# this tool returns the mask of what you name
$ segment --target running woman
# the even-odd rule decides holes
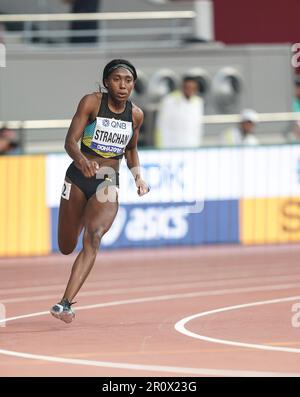
[[[139,196],[143,196],[149,191],[149,187],[143,180],[141,176],[137,145],[139,133],[143,120],[143,111],[128,99],[134,87],[137,77],[136,69],[128,60],[116,59],[108,63],[103,70],[103,84],[108,93],[99,92],[86,95],[81,99],[68,131],[65,142],[65,149],[73,161],[67,170],[62,193],[59,212],[58,239],[60,251],[66,255],[72,253],[76,246],[80,234],[83,228],[83,248],[75,260],[67,286],[61,301],[53,306],[50,311],[53,316],[67,323],[71,322],[76,314],[71,307],[73,300],[93,267],[102,237],[110,229],[118,210],[119,169],[121,160],[124,154],[128,167],[133,175]],[[81,138],[81,146],[79,150],[78,142]]]

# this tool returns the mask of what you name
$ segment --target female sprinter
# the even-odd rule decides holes
[[[71,322],[75,315],[71,307],[73,299],[80,289],[93,267],[102,237],[110,229],[118,210],[118,173],[121,157],[125,154],[127,165],[133,175],[138,193],[141,197],[150,190],[141,177],[137,145],[139,131],[143,121],[143,112],[128,99],[134,87],[137,76],[135,67],[127,60],[117,59],[108,63],[103,70],[103,83],[108,93],[98,92],[84,96],[81,100],[72,121],[65,140],[65,149],[73,161],[67,170],[61,198],[59,214],[58,239],[60,251],[64,254],[70,254],[76,246],[80,233],[84,228],[83,241],[83,248],[75,260],[65,292],[60,302],[54,305],[50,311],[53,316],[67,323]],[[81,149],[77,144],[81,138]]]

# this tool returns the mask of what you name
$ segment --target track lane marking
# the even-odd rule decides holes
[[[208,311],[195,314],[184,318],[177,322],[174,327],[176,331],[187,336],[209,342],[252,349],[256,349],[272,351],[276,351],[294,353],[300,353],[300,348],[292,348],[277,346],[272,346],[260,344],[256,344],[240,342],[218,338],[214,338],[203,335],[198,334],[187,329],[186,328],[186,324],[194,319],[228,311],[237,310],[252,307],[291,301],[300,300],[300,296],[295,296],[293,297],[282,298],[276,299],[263,301],[259,301],[245,304],[238,305],[225,307]]]

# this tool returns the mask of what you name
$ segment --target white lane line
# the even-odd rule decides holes
[[[229,370],[221,369],[178,367],[168,366],[136,364],[112,362],[78,359],[74,359],[42,355],[22,353],[13,351],[3,350],[0,349],[0,354],[26,359],[30,359],[65,364],[79,365],[108,368],[129,370],[158,372],[183,374],[187,374],[208,376],[249,377],[299,377],[300,373],[263,372],[257,371]]]
[[[278,254],[296,254],[300,252],[300,243],[291,243],[289,244],[274,244],[251,246],[237,244],[233,245],[222,245],[212,248],[208,246],[194,247],[179,247],[159,248],[155,249],[155,253],[158,260],[162,259],[179,258],[186,258],[221,257],[233,255],[250,256],[254,254],[274,255]],[[0,258],[0,265],[15,266],[39,266],[44,263],[48,266],[49,260],[51,261],[69,264],[70,260],[75,259],[79,252],[64,256],[59,253],[55,253],[45,256],[14,258]],[[152,260],[150,255],[154,252],[150,249],[145,248],[132,251],[126,249],[116,252],[102,251],[101,262],[111,261],[115,264],[121,261],[128,261],[128,257],[132,261],[139,262],[141,259],[145,261]]]
[[[257,292],[280,290],[284,290],[291,289],[299,287],[299,282],[297,283],[287,284],[283,284],[263,286],[232,288],[212,290],[207,290],[202,292],[192,293],[193,294],[197,294],[191,297],[227,295],[233,294]],[[102,291],[92,291],[84,292],[80,293],[80,297],[98,296],[112,294],[144,292],[153,292],[167,289],[167,286],[158,287],[142,287],[127,289],[106,290]],[[1,304],[26,302],[46,300],[57,299],[57,295],[43,295],[39,296],[19,298],[14,298],[1,300]],[[175,288],[169,288],[174,290],[184,288],[186,288],[191,285],[185,285]]]
[[[300,353],[300,348],[292,348],[259,344],[246,343],[223,339],[209,337],[204,335],[201,335],[186,329],[186,324],[194,319],[228,311],[235,310],[243,309],[251,307],[266,305],[271,304],[275,304],[283,302],[288,302],[298,300],[300,300],[300,296],[296,296],[292,297],[282,298],[264,301],[260,301],[244,304],[233,306],[225,307],[204,312],[195,314],[184,318],[175,324],[175,330],[187,336],[209,342],[252,349],[258,349],[272,351],[276,351],[294,353]]]
[[[300,373],[263,372],[257,371],[235,370],[203,368],[175,367],[171,366],[151,365],[125,363],[111,362],[93,360],[75,359],[43,355],[26,353],[0,349],[0,354],[16,357],[24,359],[29,359],[66,364],[90,366],[99,367],[130,370],[158,372],[182,374],[200,375],[207,376],[229,376],[252,377],[279,377],[283,376],[292,377],[299,377]],[[168,295],[126,300],[109,302],[85,306],[79,307],[76,310],[86,310],[106,307],[139,303],[169,300],[194,297],[199,296],[199,293],[190,293],[186,294]],[[43,312],[34,313],[8,318],[1,321],[7,321],[5,322],[21,319],[45,315],[49,315],[48,311]]]
[[[178,283],[172,284],[170,279],[170,284],[158,285],[153,288],[153,285],[161,281],[161,278],[151,278],[146,280],[152,285],[141,287],[126,288],[128,289],[121,288],[107,289],[102,291],[105,293],[110,293],[115,291],[126,292],[139,289],[148,290],[160,288],[164,289],[170,287],[174,288],[178,286],[178,288],[183,288],[195,285],[199,287],[214,286],[224,286],[245,283],[263,282],[263,277],[242,277],[237,276],[236,271],[232,273],[226,273],[226,279],[219,280],[211,279],[199,281],[194,281],[186,279],[185,283]],[[44,292],[49,292],[61,290],[65,288],[65,284],[53,284],[55,285],[35,286],[19,288],[3,289],[0,290],[0,295],[9,295],[25,293]],[[268,277],[266,281],[270,282],[275,281],[283,282],[288,281],[294,281],[292,282],[300,281],[300,275],[277,275]],[[86,288],[99,288],[100,285],[103,289],[107,285],[111,285],[111,281],[106,281],[100,280],[97,282],[90,282],[86,284]],[[3,301],[1,298],[1,302],[7,303],[8,300]]]

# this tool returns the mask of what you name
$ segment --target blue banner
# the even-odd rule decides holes
[[[182,245],[195,245],[213,243],[239,243],[238,210],[238,200],[206,201],[201,212],[190,212],[191,206],[188,206],[186,202],[182,203],[157,203],[141,205],[131,204],[121,205],[119,209],[118,214],[109,232],[105,235],[101,244],[102,248],[157,247],[171,245],[175,246]],[[52,232],[52,247],[53,251],[58,251],[57,235],[58,213],[58,208],[51,208]],[[78,251],[82,246],[82,239],[80,236],[77,248]]]

